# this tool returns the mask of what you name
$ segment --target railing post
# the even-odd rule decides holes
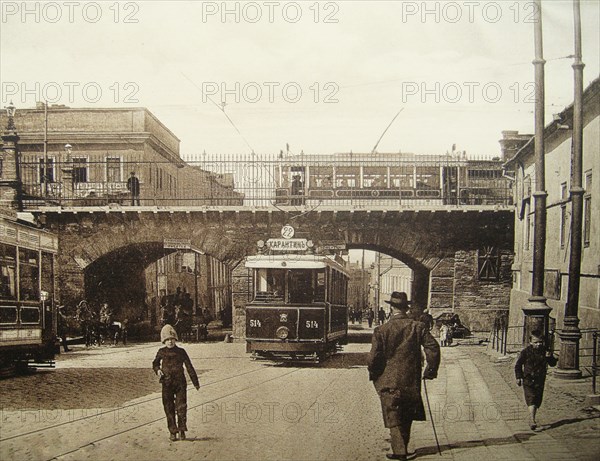
[[[508,328],[508,324],[504,322],[503,323],[503,346],[502,344],[503,351],[503,355],[506,355],[507,351]]]

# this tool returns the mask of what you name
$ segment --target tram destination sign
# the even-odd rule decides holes
[[[344,242],[330,242],[326,241],[321,243],[321,249],[324,250],[345,250],[346,248],[346,243]]]
[[[290,239],[280,238],[273,239],[268,239],[266,243],[267,248],[273,251],[306,251],[308,248],[308,244],[307,239],[289,238]]]

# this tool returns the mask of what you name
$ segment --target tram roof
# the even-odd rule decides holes
[[[290,269],[319,269],[327,267],[333,267],[347,275],[348,273],[344,266],[329,257],[321,255],[282,254],[270,254],[268,255],[261,255],[249,256],[246,258],[245,267],[250,268],[275,268],[279,269],[283,268]]]

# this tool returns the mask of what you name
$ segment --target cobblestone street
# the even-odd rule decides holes
[[[0,456],[1,460],[223,460],[361,460],[384,459],[389,450],[389,435],[382,422],[379,401],[364,367],[368,344],[347,345],[345,351],[319,366],[283,366],[251,361],[244,351],[245,345],[220,343],[184,344],[199,374],[202,388],[197,393],[190,384],[188,391],[188,441],[169,442],[158,382],[150,367],[159,343],[114,348],[76,348],[75,352],[61,355],[54,370],[40,370],[33,375],[4,379],[0,396],[1,417]],[[429,395],[442,453],[438,455],[430,421],[414,424],[412,445],[420,459],[477,460],[596,459],[600,450],[597,413],[584,416],[580,406],[559,405],[551,400],[568,393],[560,382],[549,379],[547,396],[540,412],[541,422],[550,426],[545,432],[535,433],[529,429],[521,391],[509,382],[511,363],[492,362],[482,346],[461,346],[442,349],[443,358],[438,380],[428,382]]]

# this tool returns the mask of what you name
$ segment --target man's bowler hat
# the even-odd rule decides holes
[[[393,307],[400,308],[407,308],[411,301],[409,301],[405,292],[398,292],[394,291],[391,295],[390,300],[384,302],[389,304]]]

